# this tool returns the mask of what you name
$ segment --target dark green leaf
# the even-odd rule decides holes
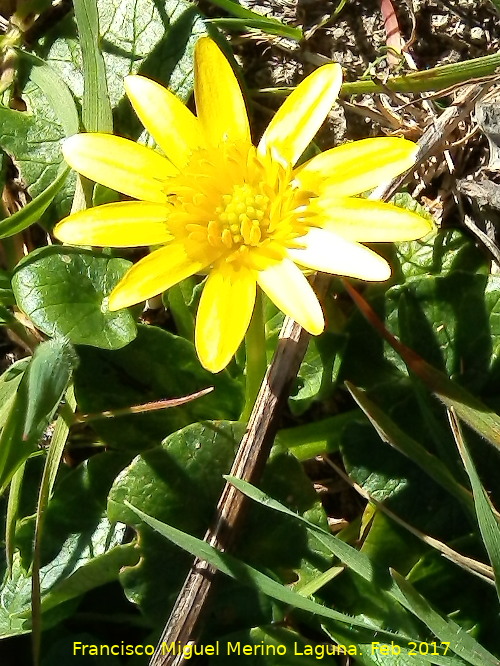
[[[216,418],[223,419],[237,419],[241,411],[242,397],[242,386],[230,377],[226,371],[214,375],[201,368],[192,343],[153,326],[139,326],[137,338],[125,348],[113,351],[105,351],[83,347],[79,351],[81,362],[75,378],[76,393],[79,406],[82,411],[92,413],[132,406],[149,402],[188,395],[209,386],[215,386],[213,392],[180,407],[93,422],[93,427],[111,448],[137,451],[156,446],[169,434],[193,422]]]

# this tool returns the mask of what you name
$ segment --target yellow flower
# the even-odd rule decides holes
[[[138,116],[166,156],[124,138],[98,133],[79,134],[67,140],[63,148],[66,161],[83,175],[137,200],[98,206],[72,215],[57,224],[54,235],[66,244],[122,247],[162,245],[132,267],[109,295],[109,310],[117,310],[153,297],[195,273],[208,272],[197,313],[195,339],[197,352],[204,367],[216,373],[227,365],[243,339],[253,311],[257,284],[282,311],[313,334],[320,334],[325,325],[320,304],[300,267],[379,282],[391,276],[388,262],[358,242],[412,240],[426,234],[432,228],[427,220],[396,206],[354,197],[412,166],[417,146],[403,139],[386,137],[358,141],[329,150],[294,168],[335,102],[341,83],[341,67],[335,63],[322,66],[306,78],[282,104],[256,147],[252,145],[244,100],[233,71],[214,41],[201,37],[195,49],[195,88],[196,116],[168,90],[143,76],[128,76],[124,88]]]

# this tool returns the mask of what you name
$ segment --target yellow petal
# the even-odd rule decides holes
[[[293,319],[313,335],[319,335],[324,330],[324,320],[322,310],[315,293],[301,270],[289,259],[285,259],[265,270],[258,273],[257,281],[260,286],[281,311]]]
[[[388,242],[414,240],[423,236],[433,230],[433,222],[413,212],[391,204],[364,199],[351,197],[351,198],[329,200],[320,198],[312,203],[311,208],[317,212],[321,228],[337,234],[347,240],[365,242]]]
[[[108,204],[85,210],[74,214],[64,219],[56,225],[53,232],[56,238],[65,243],[76,245],[84,245],[118,247],[129,247],[161,244],[169,241],[172,237],[167,229],[166,222],[168,208],[167,204],[159,204],[135,201]]]
[[[215,268],[211,271],[203,290],[196,318],[195,342],[198,355],[203,366],[208,370],[214,373],[224,369],[236,352],[242,341],[249,325],[255,303],[256,287],[255,274],[245,268],[236,269],[225,263],[219,268]]]
[[[298,243],[304,244],[304,249],[288,249],[288,255],[296,262],[308,268],[328,273],[352,277],[370,281],[384,281],[390,277],[391,271],[389,264],[380,256],[362,245],[346,240],[335,234],[321,229],[311,228],[306,235],[297,239]]]
[[[193,259],[186,254],[183,244],[173,242],[168,245],[153,252],[141,260],[130,269],[110,294],[108,307],[112,312],[146,300],[161,293],[170,287],[184,279],[205,268],[207,264],[200,260]]]
[[[63,143],[63,153],[66,160],[71,167],[89,179],[134,198],[157,203],[165,202],[164,181],[178,173],[177,169],[166,159],[152,150],[129,140],[109,134],[86,133],[72,136]]]
[[[342,72],[339,64],[328,64],[319,68],[298,85],[281,106],[265,131],[259,144],[258,149],[262,155],[269,151],[272,156],[275,152],[288,163],[294,165],[312,140],[331,109],[338,95],[342,80]]]
[[[226,140],[250,143],[250,133],[245,103],[236,77],[231,67],[217,45],[209,38],[203,37],[198,40],[195,49],[195,87],[194,87],[197,115],[203,127],[207,142],[215,146]]]
[[[125,78],[125,90],[138,117],[169,159],[180,169],[186,164],[192,151],[200,147],[203,143],[201,126],[198,120],[190,110],[170,91],[156,82],[142,76],[133,75]]]
[[[380,137],[361,140],[345,144],[319,154],[297,170],[295,177],[304,189],[323,193],[330,197],[343,197],[355,195],[372,189],[378,185],[393,178],[411,167],[414,162],[418,147],[412,142],[401,138],[389,137]]]

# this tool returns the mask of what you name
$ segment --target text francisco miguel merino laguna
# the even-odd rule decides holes
[[[319,660],[328,655],[357,655],[357,649],[355,645],[312,644],[303,644],[295,642],[291,645],[277,644],[247,644],[239,641],[233,642],[223,642],[217,641],[213,644],[205,645],[197,645],[193,643],[183,644],[179,642],[162,643],[161,648],[162,655],[181,655],[186,659],[196,656],[204,655],[209,656],[224,654],[238,656],[265,655],[283,655],[292,654],[298,656],[312,656]],[[73,655],[117,656],[140,655],[154,655],[155,645],[128,644],[122,641],[113,645],[97,644],[78,642],[73,642]]]

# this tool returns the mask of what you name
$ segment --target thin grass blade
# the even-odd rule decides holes
[[[302,595],[270,578],[261,572],[233,557],[227,553],[221,552],[206,542],[159,521],[143,512],[126,501],[126,505],[154,530],[184,550],[209,563],[223,573],[241,582],[256,588],[264,594],[292,607],[300,609],[345,624],[362,628],[370,632],[376,633],[388,641],[393,640],[404,644],[408,644],[408,638],[402,635],[381,631],[364,621],[326,607]]]
[[[402,430],[374,403],[366,396],[365,392],[359,389],[347,381],[346,386],[357,403],[363,411],[383,441],[389,444],[402,453],[416,464],[437,483],[453,496],[457,498],[470,515],[475,516],[473,496],[470,491],[457,482],[447,467],[435,456],[430,453],[418,442],[409,436]]]
[[[479,644],[473,637],[451,620],[443,617],[433,609],[424,597],[418,593],[406,579],[395,571],[391,571],[392,576],[403,594],[414,614],[421,619],[441,642],[449,643],[451,649],[468,663],[474,666],[498,666],[500,661]]]
[[[82,108],[82,119],[85,130],[91,132],[113,132],[112,110],[108,92],[108,88],[104,61],[101,50],[99,27],[99,19],[96,0],[74,0],[74,10],[80,41],[82,53],[84,80],[84,88]]]
[[[488,556],[494,572],[497,594],[500,600],[500,524],[495,510],[480,480],[462,434],[459,422],[453,410],[449,410],[449,416],[458,449],[471,484],[479,527]]]

